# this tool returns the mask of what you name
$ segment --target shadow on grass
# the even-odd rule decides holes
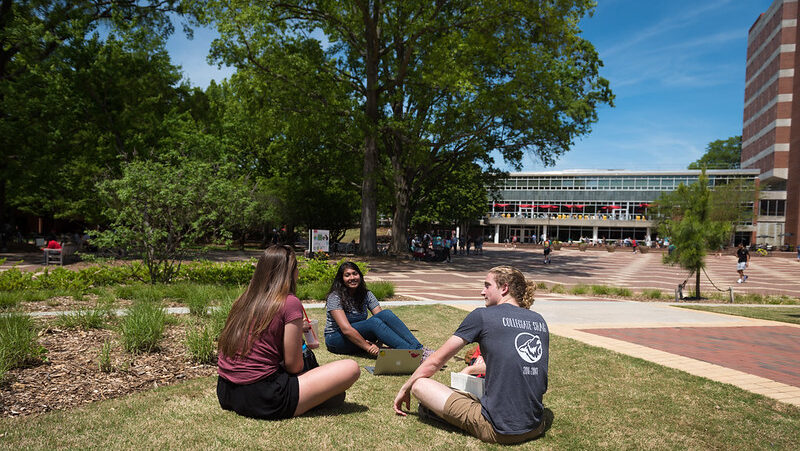
[[[366,406],[361,404],[345,402],[343,403],[333,403],[329,404],[326,402],[300,416],[312,418],[315,417],[323,417],[345,415],[365,412],[370,409]]]
[[[420,422],[427,424],[453,432],[458,432],[465,436],[472,436],[465,431],[457,427],[452,425],[442,418],[436,416],[435,418],[429,417],[423,417],[417,412],[417,417]],[[545,406],[543,417],[543,419],[545,426],[541,434],[535,438],[528,441],[535,441],[545,437],[552,426],[554,421],[554,412]]]

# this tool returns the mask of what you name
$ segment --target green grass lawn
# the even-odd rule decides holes
[[[404,418],[394,415],[391,403],[405,376],[373,376],[365,371],[349,392],[345,407],[315,412],[296,419],[274,422],[246,419],[220,409],[215,396],[215,378],[204,378],[127,397],[93,404],[81,408],[31,417],[0,419],[0,447],[8,449],[101,448],[144,448],[201,449],[218,448],[315,449],[344,448],[413,450],[430,449],[495,449],[455,430],[437,427],[416,418],[416,403],[412,401],[412,414]],[[554,424],[544,437],[520,446],[524,449],[796,449],[800,421],[800,409],[740,389],[560,337],[551,338],[550,381],[544,404],[554,413]],[[449,337],[466,312],[445,306],[410,306],[393,308],[425,345],[436,346]],[[438,380],[449,383],[449,370],[461,370],[463,362],[450,361],[448,368],[437,375]],[[321,364],[337,358],[322,348],[316,354]],[[324,320],[323,309],[308,309],[311,317]],[[368,359],[358,358],[362,366],[369,363]]]
[[[680,306],[684,308],[746,317],[751,318],[769,320],[796,324],[800,324],[800,308],[792,307],[756,307],[734,306]]]

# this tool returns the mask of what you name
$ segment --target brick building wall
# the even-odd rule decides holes
[[[800,232],[800,149],[800,113],[800,77],[797,54],[800,37],[798,26],[798,0],[775,0],[771,5],[751,26],[748,37],[744,107],[743,118],[741,167],[760,170],[759,179],[764,186],[786,186],[786,210],[784,231],[792,234],[785,239],[788,244],[797,245]]]

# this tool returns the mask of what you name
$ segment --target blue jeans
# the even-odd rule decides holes
[[[350,324],[367,340],[373,342],[379,341],[391,348],[400,349],[422,349],[422,345],[414,336],[402,321],[391,310],[382,310],[377,314],[372,316],[366,320]],[[338,330],[325,336],[326,347],[331,352],[337,354],[356,354],[364,351],[353,343]]]

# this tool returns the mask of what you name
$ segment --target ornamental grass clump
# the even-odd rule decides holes
[[[126,351],[135,354],[143,352],[150,352],[158,348],[158,344],[163,335],[167,319],[164,309],[156,303],[150,302],[138,301],[130,308],[127,315],[123,319],[120,328],[121,337],[123,346]]]
[[[37,363],[44,359],[47,351],[37,341],[37,331],[33,321],[28,315],[17,312],[12,312],[7,314],[0,315],[0,362],[3,374],[8,370]]]
[[[629,288],[619,287],[611,287],[611,292],[615,295],[621,297],[631,297],[633,296],[633,292]]]
[[[661,299],[662,297],[662,293],[660,290],[656,289],[644,289],[642,293],[646,298],[655,299]]]
[[[300,300],[325,300],[331,285],[330,281],[319,280],[317,281],[298,284],[296,295]]]
[[[609,295],[611,292],[611,287],[603,285],[593,285],[592,284],[591,289],[593,295]]]
[[[16,307],[21,301],[21,296],[19,292],[6,292],[0,291],[0,309],[8,309]]]
[[[111,313],[109,308],[100,307],[95,309],[84,308],[71,312],[60,315],[56,321],[57,325],[65,329],[79,329],[83,330],[98,329],[104,328],[106,324],[106,320],[110,317]]]
[[[198,296],[196,297],[191,297],[185,300],[185,302],[189,309],[191,315],[203,317],[208,315],[209,311],[209,307],[211,302],[210,298],[202,296]]]
[[[113,370],[113,366],[111,360],[111,340],[106,340],[103,345],[100,352],[98,359],[98,368],[101,372],[105,373],[109,373]]]
[[[215,353],[214,338],[213,333],[207,325],[200,328],[191,328],[186,331],[186,343],[187,349],[193,361],[202,364],[214,363],[216,357]]]
[[[213,309],[210,315],[210,321],[209,325],[211,334],[214,339],[218,338],[218,337],[225,325],[228,316],[232,306],[235,301],[235,298],[228,298],[223,300],[217,308]]]
[[[368,288],[375,295],[378,300],[383,300],[388,298],[394,295],[394,286],[391,282],[379,281],[375,281],[368,284]]]
[[[583,284],[579,284],[574,286],[570,289],[570,293],[576,295],[583,295],[589,292],[589,287]]]

